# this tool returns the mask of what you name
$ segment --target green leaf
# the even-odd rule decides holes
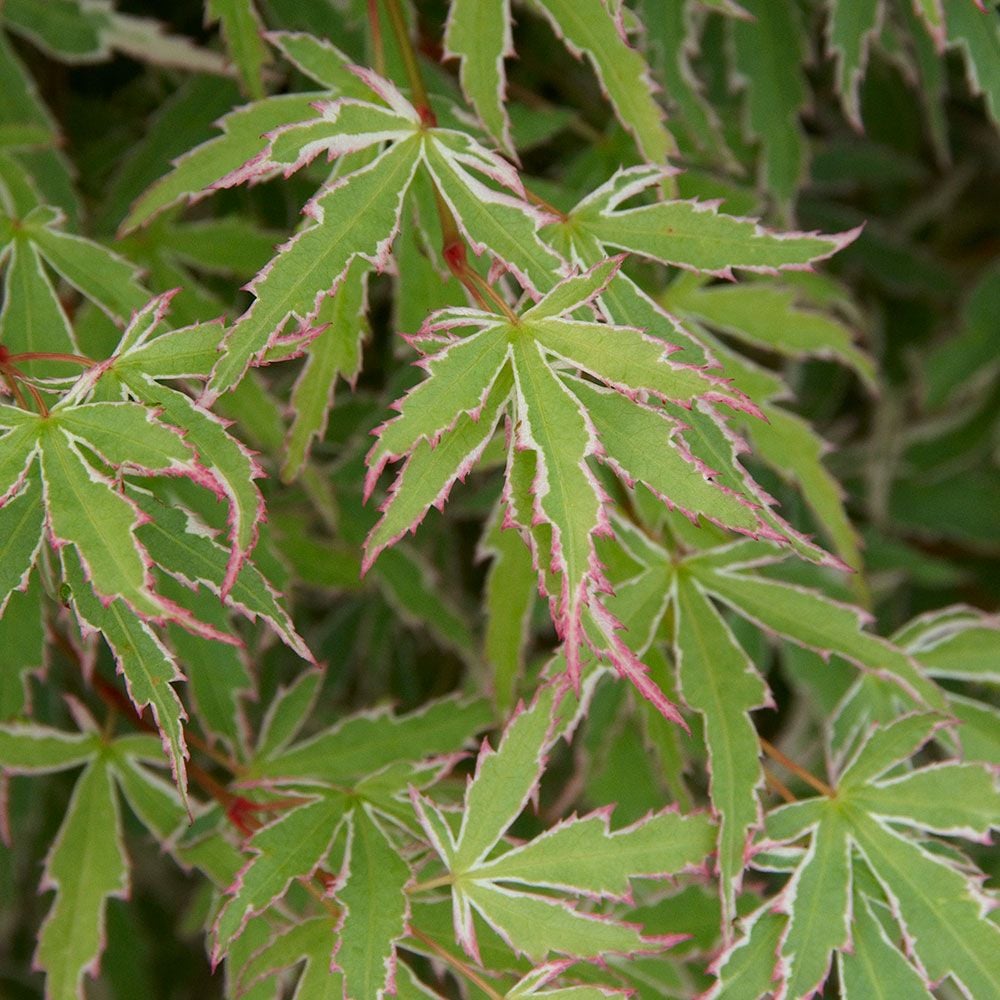
[[[536,886],[606,898],[627,899],[630,893],[630,880],[634,878],[660,878],[667,872],[674,873],[697,867],[714,848],[715,826],[705,815],[684,816],[676,812],[665,812],[649,816],[628,828],[610,831],[608,810],[578,819],[566,820],[523,845],[478,865],[469,873],[477,879]]]
[[[368,165],[322,189],[305,210],[316,222],[293,238],[250,286],[256,301],[228,331],[223,354],[214,371],[209,388],[209,398],[231,389],[281,332],[290,316],[303,325],[312,322],[324,296],[335,290],[353,259],[363,257],[380,268],[385,265],[389,249],[398,228],[402,201],[418,164],[419,140],[414,137],[392,145]]]
[[[467,661],[472,659],[474,642],[470,626],[457,608],[447,600],[439,579],[431,566],[414,552],[404,547],[396,547],[384,554],[373,574],[383,595],[402,620],[414,627],[425,627],[444,646],[452,649]]]
[[[432,438],[424,437],[415,444],[380,510],[382,515],[366,541],[367,554],[365,569],[383,549],[417,527],[433,505],[442,510],[454,482],[466,477],[480,457],[493,436],[502,415],[506,411],[513,385],[509,367],[505,365],[496,377],[485,400],[473,411],[460,412],[444,437],[434,443]],[[400,420],[407,419],[428,425],[429,421],[413,417],[416,406],[406,409],[410,396],[402,400]],[[400,438],[386,428],[375,448],[381,451],[387,439],[390,447]],[[462,397],[453,385],[453,402],[463,402]],[[447,378],[439,378],[435,387],[448,388]],[[430,401],[423,397],[419,402],[427,405]],[[429,380],[420,386],[433,384]]]
[[[801,32],[797,10],[793,5],[772,3],[767,0],[739,0],[753,19],[731,21],[737,70],[745,81],[749,131],[762,142],[762,161],[760,186],[786,204],[792,199],[804,177],[806,162],[806,143],[798,116],[806,101],[806,90],[802,70]]]
[[[506,91],[505,59],[514,55],[511,26],[510,0],[453,0],[450,7],[444,37],[444,47],[447,58],[459,58],[459,77],[463,91],[486,129],[507,153],[514,154],[514,147],[510,131],[510,122],[505,103]]]
[[[277,95],[236,109],[223,117],[219,123],[223,133],[184,154],[174,161],[173,170],[155,184],[136,201],[122,225],[122,232],[129,232],[147,223],[162,211],[181,202],[193,202],[206,195],[214,184],[263,151],[268,145],[267,134],[279,126],[312,118],[315,113],[311,102],[328,94],[314,92]]]
[[[664,303],[671,312],[692,316],[725,333],[751,345],[792,357],[813,356],[834,359],[854,369],[871,389],[877,384],[876,371],[871,357],[854,345],[852,331],[829,313],[798,307],[795,289],[760,283],[692,287],[692,283],[678,282],[666,294]]]
[[[254,7],[253,0],[206,0],[206,20],[210,23],[218,21],[230,57],[238,69],[245,88],[253,99],[263,98],[262,70],[268,55],[262,36],[264,28]]]
[[[335,94],[370,100],[372,90],[356,75],[350,71],[353,61],[326,38],[304,32],[286,31],[270,31],[266,39],[303,73]]]
[[[313,778],[333,784],[342,784],[363,775],[372,773],[396,761],[405,761],[457,752],[467,746],[478,731],[490,724],[491,714],[486,701],[462,702],[449,699],[428,704],[420,711],[401,716],[393,716],[385,709],[349,718],[328,730],[256,762],[251,772],[259,777],[289,778]]]
[[[982,916],[985,900],[964,874],[891,831],[890,827],[868,820],[853,829],[852,836],[873,873],[889,897],[903,929],[910,953],[920,962],[930,981],[935,982],[950,974],[969,996],[989,995],[1000,987],[1000,928]]]
[[[408,901],[404,889],[411,876],[410,868],[368,808],[361,804],[353,810],[345,870],[346,884],[338,884],[336,895],[345,910],[334,961],[344,976],[344,996],[382,998],[391,987],[396,974],[395,942],[404,936],[407,928]]]
[[[106,901],[108,897],[126,898],[129,889],[128,860],[124,850],[119,812],[107,763],[99,758],[87,768],[78,780],[60,829],[46,859],[42,887],[56,890],[55,900],[40,930],[34,961],[46,974],[46,996],[58,1000],[76,1000],[82,995],[84,973],[95,975],[104,946]]]
[[[484,740],[477,762],[475,778],[467,785],[463,818],[449,866],[452,873],[463,874],[480,865],[508,827],[522,811],[541,775],[544,764],[543,752],[552,726],[552,712],[555,694],[553,687],[549,685],[541,690],[530,707],[519,712],[508,724],[495,753]]]
[[[664,97],[677,114],[672,127],[678,128],[678,122],[687,124],[692,139],[698,147],[725,163],[734,160],[722,139],[720,123],[711,103],[703,92],[691,63],[699,53],[700,36],[696,3],[686,2],[664,4],[653,0],[646,0],[639,6],[645,26],[650,60],[664,82]]]
[[[808,996],[818,990],[828,974],[832,952],[847,946],[850,940],[849,914],[851,885],[848,828],[835,805],[825,803],[824,816],[812,836],[810,846],[785,891],[785,907],[792,913],[780,946],[783,959],[782,973],[786,980],[788,993],[793,996]]]
[[[190,821],[186,808],[175,787],[167,783],[140,764],[125,741],[116,741],[114,748],[116,756],[113,766],[116,781],[129,806],[147,828],[160,839],[167,840]],[[160,755],[160,748],[156,745],[156,754]]]
[[[510,350],[503,338],[495,335],[495,325],[484,317],[482,330],[468,337],[450,341],[444,349],[420,362],[429,375],[394,405],[400,415],[376,429],[377,441],[367,456],[369,470],[365,482],[366,496],[370,495],[378,476],[387,463],[406,455],[423,440],[438,450],[443,433],[457,425],[463,440],[477,434],[476,427],[458,423],[462,414],[468,414],[474,424],[481,422],[481,417],[494,384],[503,381],[502,374]],[[501,383],[493,406],[499,406],[506,398]],[[469,454],[469,449],[455,454],[460,460]],[[423,465],[432,459],[428,454]],[[436,491],[429,499],[438,497]]]
[[[12,591],[26,589],[30,572],[38,556],[45,531],[43,498],[37,473],[38,466],[33,464],[30,469],[34,474],[24,481],[19,491],[0,506],[0,615],[2,615]]]
[[[499,505],[490,520],[478,552],[491,560],[485,586],[486,623],[483,644],[484,657],[492,672],[492,687],[498,711],[507,717],[515,705],[517,687],[525,667],[526,645],[534,602],[536,574],[532,566],[530,550],[518,532],[502,528]]]
[[[606,246],[629,251],[661,262],[730,279],[734,268],[769,274],[781,269],[800,270],[837,252],[857,237],[859,229],[827,237],[817,233],[769,232],[753,220],[721,214],[714,203],[691,201],[665,201],[623,209],[618,206],[659,182],[663,172],[659,167],[643,166],[621,170],[577,205],[568,218],[574,234],[582,231]]]
[[[423,158],[438,191],[452,212],[460,230],[477,256],[487,251],[510,269],[524,288],[540,291],[547,290],[554,284],[553,273],[562,270],[563,261],[538,235],[539,228],[553,218],[519,198],[494,189],[477,178],[468,168],[470,161],[476,169],[519,194],[523,191],[516,175],[506,163],[480,146],[465,134],[444,129],[435,129],[423,145]]]
[[[868,670],[897,684],[910,698],[934,708],[944,708],[943,695],[938,687],[927,679],[908,656],[888,642],[861,629],[863,614],[860,610],[834,601],[816,592],[785,583],[748,574],[702,569],[694,562],[691,568],[705,589],[756,623],[797,643],[825,654],[835,653]]]
[[[676,149],[673,139],[663,124],[663,113],[653,96],[653,86],[648,67],[641,55],[628,44],[622,23],[602,0],[533,0],[533,6],[540,8],[569,49],[575,56],[586,55],[594,68],[604,92],[610,100],[621,123],[634,137],[644,160],[661,166]]]
[[[243,991],[304,961],[305,967],[299,980],[293,1000],[344,1000],[344,983],[341,975],[329,969],[331,948],[336,936],[336,922],[328,914],[299,921],[284,929],[251,955],[234,978],[239,989]]]
[[[82,562],[86,576],[96,592],[106,599],[120,598],[141,615],[154,616],[162,614],[163,608],[153,591],[147,556],[134,534],[140,519],[136,506],[118,491],[114,482],[101,474],[85,459],[77,439],[68,437],[55,420],[43,429],[41,461],[50,536],[55,544],[73,544]]]
[[[40,7],[29,0],[10,0],[4,7],[3,17],[5,26],[61,61],[72,63],[99,61],[108,57],[111,53],[105,37],[108,21],[108,12],[100,8],[84,7],[74,0],[51,0]]]
[[[280,688],[271,700],[260,727],[256,750],[257,756],[262,759],[274,757],[284,749],[296,736],[305,722],[315,703],[323,677],[321,669],[300,674],[290,686]]]
[[[152,518],[138,528],[138,536],[158,566],[191,586],[202,584],[213,594],[222,595],[229,564],[230,555],[228,550],[195,526],[183,508],[162,503],[151,497],[135,493],[136,502]],[[305,660],[312,663],[312,655],[268,581],[252,563],[244,562],[229,590],[223,598],[224,603],[252,620],[260,617],[283,642]]]
[[[22,222],[23,231],[48,263],[70,284],[92,301],[118,325],[123,326],[148,303],[149,293],[139,284],[137,267],[100,244],[62,230],[65,219],[60,211],[42,206],[28,215]]]
[[[515,952],[538,962],[552,951],[582,958],[595,958],[611,953],[632,954],[659,950],[667,944],[644,938],[634,926],[610,921],[572,909],[559,900],[510,890],[491,883],[472,882],[465,891],[470,902],[492,928],[498,932]]]
[[[4,284],[4,300],[0,318],[0,342],[11,354],[40,352],[63,353],[76,353],[78,349],[68,320],[42,264],[39,252],[30,239],[20,238],[11,242]],[[45,364],[29,360],[18,363],[20,370],[32,375],[50,376],[77,372],[74,366]]]
[[[966,60],[968,78],[973,92],[984,96],[987,109],[994,122],[1000,124],[1000,23],[994,6],[986,2],[975,9],[972,4],[950,4],[946,17],[948,46],[962,49]]]
[[[346,802],[341,794],[330,794],[315,798],[305,804],[281,813],[278,818],[258,831],[248,843],[254,855],[243,867],[228,892],[229,897],[218,914],[212,930],[212,959],[217,963],[243,931],[251,917],[260,914],[285,893],[293,879],[309,877],[323,865],[342,824]]]
[[[46,664],[46,639],[43,620],[44,596],[38,575],[27,581],[27,590],[10,592],[6,600],[6,606],[0,614],[0,721],[23,716],[30,706],[29,674],[42,671]],[[0,531],[4,519],[0,511]],[[4,555],[0,550],[0,566]]]
[[[883,13],[881,0],[833,0],[828,31],[828,43],[837,60],[837,86],[848,118],[858,130],[862,130],[859,89],[865,70],[872,39],[878,34]]]
[[[334,388],[339,375],[353,387],[361,368],[361,346],[368,329],[366,320],[368,279],[371,269],[366,261],[356,258],[349,266],[343,281],[335,293],[321,304],[315,320],[320,332],[308,347],[306,362],[293,388],[291,402],[294,415],[285,444],[286,456],[281,469],[282,479],[287,482],[297,477],[308,458],[312,444],[323,437],[334,398]]]
[[[750,996],[760,997],[765,996],[774,989],[775,954],[786,924],[783,916],[765,905],[743,920],[744,936],[724,952],[718,961],[716,970],[717,980],[706,994],[706,1000],[742,1000]]]
[[[681,695],[689,706],[702,714],[709,757],[710,794],[713,807],[719,818],[717,868],[720,875],[724,922],[728,927],[735,915],[735,903],[742,879],[750,833],[762,822],[758,792],[763,783],[759,740],[749,712],[771,704],[767,686],[721,616],[716,611],[696,582],[680,574],[675,582],[675,646]]]
[[[868,897],[856,892],[852,909],[852,923],[851,928],[852,950],[838,953],[838,970],[843,998],[847,1000],[932,1000],[933,996],[920,974],[890,939],[883,925],[873,913],[873,903]]]
[[[114,654],[131,700],[140,714],[145,707],[151,706],[155,723],[160,732],[164,754],[169,762],[175,782],[186,806],[186,761],[188,754],[181,723],[188,717],[172,683],[184,679],[173,657],[147,623],[136,615],[120,598],[104,606],[88,582],[79,560],[66,556],[63,560],[63,573],[71,592],[73,607],[83,631],[100,631]]]
[[[851,582],[861,588],[861,597],[865,596],[861,576],[862,560],[859,537],[845,509],[845,494],[839,483],[823,464],[822,457],[829,447],[802,418],[776,405],[765,404],[761,407],[766,420],[746,420],[743,425],[754,451],[784,477],[795,483],[826,534],[832,540],[834,549],[848,567],[857,571]]]
[[[0,764],[6,771],[21,774],[43,774],[80,766],[93,758],[99,749],[99,740],[94,733],[72,733],[31,722],[13,722],[0,724]]]

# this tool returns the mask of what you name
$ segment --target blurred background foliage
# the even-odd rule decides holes
[[[844,91],[829,41],[830,4],[813,0],[784,3],[779,30],[792,29],[784,62],[770,77],[721,3],[682,3],[681,34],[665,0],[643,0],[637,9],[679,152],[681,194],[722,200],[726,211],[830,233],[865,224],[860,238],[830,263],[831,282],[800,280],[805,295],[834,307],[878,361],[881,384],[872,392],[847,368],[822,360],[780,362],[800,413],[834,446],[828,458],[864,544],[864,589],[884,635],[925,610],[962,602],[993,611],[1000,597],[1000,159],[1000,55],[969,64],[962,43],[939,52],[908,0],[889,0],[853,97]],[[370,429],[413,373],[395,364],[399,329],[413,331],[429,302],[394,298],[391,275],[373,281],[371,330],[357,392],[341,387],[327,433],[305,475],[289,486],[277,480],[294,363],[258,374],[222,405],[274,477],[264,484],[270,519],[257,554],[275,581],[293,594],[297,624],[328,669],[321,709],[332,717],[389,697],[405,709],[460,686],[485,669],[478,654],[484,565],[474,559],[482,521],[500,486],[487,470],[452,500],[447,528],[435,513],[416,539],[387,554],[364,581],[359,580],[359,546],[376,514],[360,504],[361,467]],[[247,96],[246,86],[182,48],[174,66],[157,64],[141,47],[103,44],[61,53],[26,28],[25,4],[9,0],[0,13],[0,167],[7,178],[24,165],[78,232],[107,242],[145,269],[152,291],[182,288],[173,305],[176,323],[237,315],[249,300],[240,290],[295,224],[322,171],[218,194],[186,211],[170,210],[145,229],[114,240],[130,205],[180,154],[216,134],[212,123]],[[514,133],[535,191],[566,205],[635,156],[631,141],[612,117],[591,68],[568,55],[542,19],[518,6],[510,89]],[[109,902],[108,949],[92,997],[186,998],[218,996],[197,930],[208,898],[145,838],[130,846],[135,864],[133,900]],[[46,905],[35,891],[39,864],[62,816],[70,780],[58,776],[40,797],[25,780],[8,786],[22,851],[0,853],[0,996],[14,1000],[40,996],[40,977],[29,970],[35,935]],[[563,761],[550,779],[549,802],[557,805],[571,776],[582,804],[619,800],[619,822],[640,816],[668,790],[681,801],[687,793],[645,751],[647,735],[628,723],[621,686],[598,697],[585,734],[589,763]],[[265,25],[325,35],[360,62],[369,62],[362,1],[260,0],[259,13]],[[199,0],[120,0],[120,13],[157,20],[204,52],[225,51]],[[760,719],[763,735],[802,724],[796,701],[811,654],[792,650],[769,662],[761,637],[743,624],[740,639],[760,650],[783,711]],[[261,693],[247,711],[253,721],[296,669],[283,649],[250,639]],[[75,664],[53,649],[46,665],[53,684],[31,683],[36,708],[62,715],[60,689],[84,698]],[[438,60],[446,4],[428,0],[415,13],[423,55]],[[816,529],[796,492],[758,462],[753,469],[798,525]],[[98,356],[116,336],[96,309],[75,315],[82,341]],[[535,669],[555,640],[543,607],[536,606],[528,669]],[[684,919],[717,926],[717,902],[691,889]],[[832,701],[847,682],[835,663],[807,696]],[[0,686],[13,684],[3,660],[17,637],[16,615],[7,615],[0,650]],[[272,92],[288,85],[288,69],[269,58],[263,71]],[[987,35],[1000,52],[1000,14],[990,5]],[[434,86],[454,90],[454,65],[443,66]],[[624,792],[616,778],[624,767],[633,778]],[[760,15],[773,0],[744,5]],[[768,86],[782,99],[766,108]]]

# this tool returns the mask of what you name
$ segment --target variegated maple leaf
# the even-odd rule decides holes
[[[256,300],[227,332],[224,353],[213,372],[208,399],[233,387],[251,365],[279,343],[289,319],[297,323],[299,339],[314,328],[323,300],[337,289],[354,259],[366,260],[380,270],[388,263],[390,249],[398,231],[405,198],[418,168],[426,171],[468,243],[478,255],[488,250],[529,289],[544,288],[564,262],[538,238],[537,229],[551,217],[527,203],[521,182],[512,166],[464,132],[430,125],[392,83],[367,69],[353,66],[349,69],[367,94],[317,102],[318,118],[278,127],[268,135],[268,147],[215,184],[222,188],[282,172],[287,176],[323,154],[343,165],[303,210],[312,222],[299,232],[249,286]]]
[[[617,632],[618,626],[601,599],[609,589],[595,549],[595,536],[609,533],[608,500],[588,460],[597,458],[629,483],[643,482],[668,505],[754,537],[781,538],[753,497],[714,482],[715,471],[691,455],[685,441],[685,424],[664,410],[660,402],[688,407],[699,398],[755,413],[753,405],[727,383],[702,369],[670,361],[671,346],[636,329],[575,317],[613,280],[622,262],[619,256],[565,280],[524,313],[504,315],[468,308],[444,310],[431,317],[415,344],[427,356],[419,362],[430,375],[395,405],[400,414],[379,428],[370,454],[366,490],[369,495],[386,463],[406,459],[366,545],[365,569],[373,563],[380,551],[417,526],[431,506],[443,507],[453,483],[467,475],[506,414],[510,441],[505,498],[508,525],[518,525],[530,540],[542,587],[549,595],[553,619],[565,645],[570,678],[579,681],[581,648],[587,644],[612,661],[667,717],[680,718]]]
[[[161,333],[169,296],[161,296],[134,316],[112,357],[87,369],[56,404],[39,412],[0,404],[0,528],[16,538],[0,575],[0,611],[13,591],[26,589],[45,541],[58,553],[68,597],[83,631],[103,634],[122,671],[130,695],[138,710],[151,706],[180,790],[185,786],[184,708],[172,685],[182,677],[174,656],[155,629],[172,622],[201,637],[239,646],[237,637],[191,609],[187,597],[169,597],[160,576],[173,577],[192,591],[203,585],[217,597],[216,603],[251,618],[262,617],[290,648],[309,661],[312,657],[266,580],[249,562],[263,503],[253,481],[258,469],[252,457],[216,417],[161,380],[206,375],[215,359],[217,338],[210,328],[196,327]],[[181,510],[166,506],[133,480],[138,476],[154,484],[166,477],[183,477],[227,502],[231,538],[228,550]]]

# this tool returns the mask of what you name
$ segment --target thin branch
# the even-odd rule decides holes
[[[764,738],[759,737],[760,744],[765,753],[791,773],[797,776],[805,783],[821,794],[830,798],[836,797],[836,790],[831,786],[815,776],[789,758],[780,750]]]
[[[797,801],[795,796],[782,781],[766,767],[763,770],[765,781],[768,787],[782,798],[787,803],[791,803]]]
[[[437,120],[432,108],[419,65],[416,52],[411,40],[399,0],[385,0],[385,5],[393,31],[399,46],[412,93],[414,106],[425,126],[436,127]]]
[[[373,67],[380,76],[385,76],[385,52],[378,9],[378,0],[367,0],[368,21],[371,34],[373,49]]]
[[[490,982],[471,966],[444,948],[431,938],[416,928],[410,926],[409,931],[411,936],[422,943],[437,955],[441,960],[478,987],[492,1000],[503,1000],[503,994],[496,990]]]

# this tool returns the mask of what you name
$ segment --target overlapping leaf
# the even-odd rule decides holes
[[[521,194],[520,183],[510,166],[465,134],[444,128],[426,129],[418,113],[392,84],[368,70],[353,70],[369,91],[367,99],[347,97],[319,105],[320,118],[275,129],[265,150],[219,183],[230,184],[273,174],[278,169],[290,174],[324,152],[330,160],[389,144],[363,165],[341,172],[308,203],[304,213],[314,221],[289,242],[250,286],[256,301],[227,333],[225,352],[213,374],[210,391],[216,395],[234,386],[250,364],[261,359],[291,319],[303,332],[315,327],[323,299],[336,291],[352,261],[360,258],[384,269],[399,226],[404,198],[419,166],[426,168],[476,254],[488,248],[528,286],[540,287],[561,260],[540,242],[535,232],[544,216],[515,195],[504,194],[487,185],[477,174]]]
[[[630,482],[643,481],[669,505],[750,535],[777,536],[759,515],[756,502],[713,482],[714,472],[693,458],[685,443],[682,424],[640,396],[688,405],[700,396],[741,408],[749,404],[729,386],[696,368],[671,363],[667,345],[634,329],[571,318],[573,313],[600,293],[616,273],[621,260],[614,258],[564,282],[519,317],[509,318],[472,309],[447,310],[432,318],[427,331],[446,333],[445,347],[422,361],[430,376],[397,404],[401,414],[381,427],[369,457],[368,491],[387,462],[407,458],[366,546],[366,568],[386,546],[417,526],[431,505],[442,507],[453,484],[469,472],[506,412],[513,428],[508,473],[507,516],[529,533],[542,583],[548,590],[554,620],[566,643],[569,674],[578,679],[580,648],[586,642],[609,652],[617,667],[669,716],[674,711],[639,663],[615,635],[614,621],[601,609],[599,594],[608,588],[594,546],[594,537],[608,532],[606,499],[587,460],[598,457]],[[601,384],[570,375],[568,369],[582,371]],[[457,339],[451,332],[466,326],[475,331]],[[533,465],[527,480],[521,473],[530,455]],[[661,450],[647,447],[651,439],[664,442]],[[519,476],[527,493],[517,497]],[[438,348],[441,342],[432,338],[425,343]],[[551,533],[542,540],[539,528]]]

